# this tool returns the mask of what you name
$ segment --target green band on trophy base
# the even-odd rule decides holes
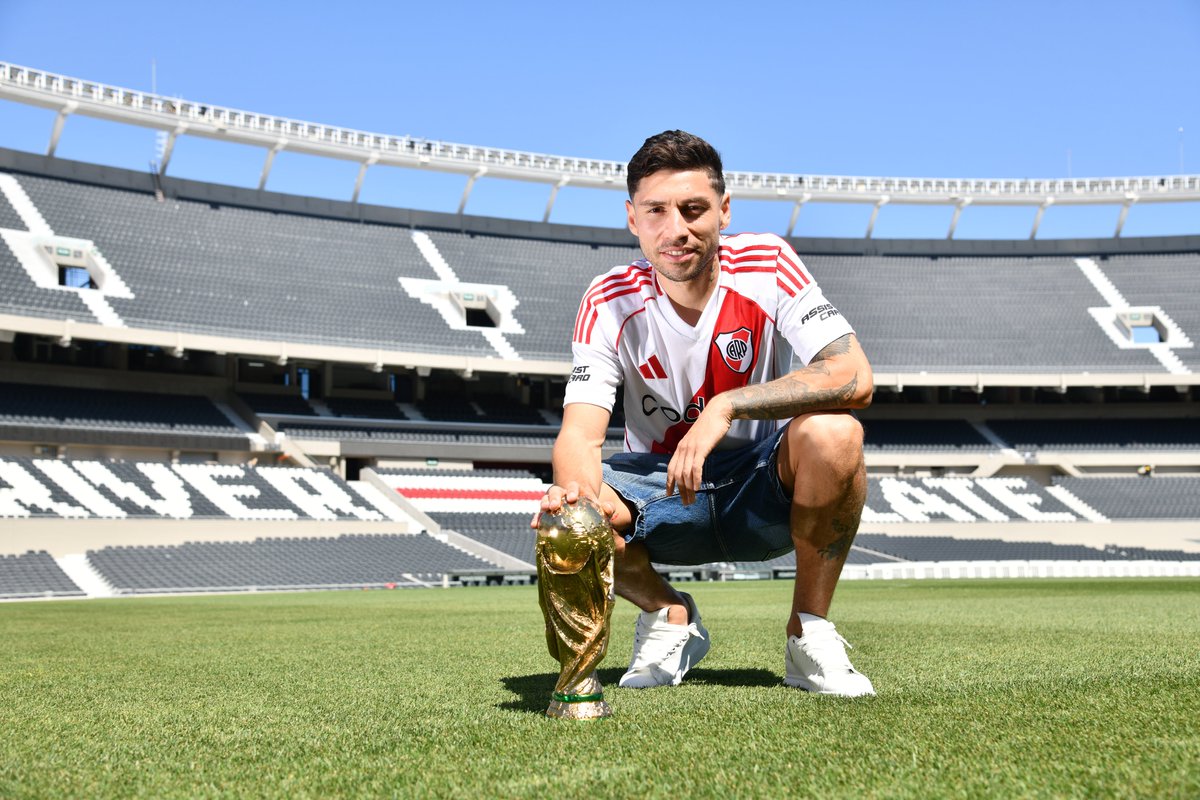
[[[599,701],[603,700],[603,693],[596,693],[584,695],[565,695],[555,692],[552,696],[554,700],[565,703],[573,703]]]
[[[557,514],[542,513],[539,521],[536,548],[539,602],[545,619],[547,644],[550,654],[560,662],[560,673],[546,714],[550,717],[564,719],[595,719],[611,716],[611,709],[603,699],[602,687],[595,675],[595,669],[605,655],[609,636],[609,624],[615,597],[613,572],[614,552],[613,532],[607,516],[591,501],[581,497],[576,503],[564,503]]]
[[[577,702],[563,702],[553,699],[547,709],[546,714],[550,718],[586,720],[605,718],[611,716],[612,710],[605,701]]]

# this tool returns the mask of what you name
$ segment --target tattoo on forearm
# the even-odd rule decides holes
[[[846,408],[855,394],[858,380],[857,375],[841,387],[826,389],[815,389],[803,380],[805,374],[818,371],[810,367],[797,373],[766,384],[746,387],[737,391],[731,400],[735,417],[751,419],[780,419],[814,411]],[[824,368],[819,369],[827,374]]]
[[[855,396],[858,384],[857,373],[846,383],[839,387],[815,388],[809,382],[810,378],[828,377],[831,373],[825,359],[848,353],[851,348],[850,334],[831,343],[821,350],[807,367],[768,383],[744,387],[729,394],[734,418],[757,419],[781,419],[815,411],[847,408]]]

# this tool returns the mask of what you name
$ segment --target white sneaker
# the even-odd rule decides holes
[[[786,685],[821,694],[854,697],[875,694],[871,681],[855,669],[848,658],[845,647],[853,647],[837,632],[833,623],[815,615],[799,613],[803,631],[802,637],[789,637],[786,650]]]
[[[691,621],[686,626],[667,623],[667,608],[654,612],[642,612],[637,620],[632,660],[628,670],[619,681],[618,686],[628,688],[643,688],[665,685],[678,685],[686,673],[706,655],[710,647],[710,640],[694,602],[689,594],[680,592]]]

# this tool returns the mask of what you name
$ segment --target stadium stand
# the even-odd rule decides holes
[[[972,451],[994,451],[997,447],[966,421],[958,420],[882,420],[864,420],[864,450],[893,451],[897,450],[912,451],[935,450]]]
[[[524,358],[561,359],[568,348],[582,289],[594,277],[617,265],[631,262],[642,256],[633,240],[627,247],[597,245],[593,246],[561,242],[529,240],[441,231],[429,231],[429,236],[462,279],[485,284],[506,284],[520,299],[519,318],[524,321],[525,335],[511,339]]]
[[[632,241],[624,246],[426,230],[176,198],[162,204],[146,193],[21,173],[15,177],[56,233],[91,240],[128,286],[134,297],[106,297],[123,322],[133,327],[467,356],[497,357],[497,349],[475,330],[452,326],[442,311],[408,294],[398,279],[441,280],[447,275],[506,288],[516,296],[516,326],[501,337],[523,358],[565,361],[580,289],[592,275],[638,256]],[[1165,372],[1163,365],[1147,349],[1119,349],[1087,309],[1107,304],[1070,257],[922,257],[809,254],[797,243],[810,270],[857,330],[878,372]],[[10,254],[0,267],[15,288],[5,301],[19,313],[92,320],[75,291],[35,289]],[[1161,304],[1172,278],[1165,277],[1138,299]],[[426,235],[439,255],[423,252],[413,237]],[[1195,329],[1186,305],[1179,303],[1180,324]]]
[[[1103,258],[1101,264],[1107,276],[1131,306],[1160,306],[1180,328],[1187,332],[1195,345],[1200,334],[1200,254],[1191,253],[1156,255],[1114,255]],[[1200,346],[1175,350],[1176,354],[1183,363],[1194,370],[1200,367]]]
[[[1144,520],[1200,520],[1200,476],[1168,476],[1146,477],[1055,477],[1054,483],[1111,519]]]
[[[497,432],[491,433],[442,432],[430,430],[403,430],[392,428],[372,428],[341,425],[307,426],[282,423],[279,428],[290,436],[296,438],[414,442],[437,444],[455,443],[462,444],[529,446],[549,449],[553,445],[555,434],[549,433],[541,435]],[[613,445],[620,446],[618,441]]]
[[[883,477],[868,479],[868,496],[862,519],[865,523],[891,521],[898,522],[924,522],[942,520],[963,523],[1020,521],[1039,522],[1072,522],[1087,518],[1084,514],[1091,511],[1068,491],[1052,492],[1025,478],[1013,477],[972,478],[960,477],[922,478]]]
[[[1200,418],[1166,419],[1138,419],[1114,418],[1110,419],[1054,419],[988,420],[988,426],[1015,448],[1021,450],[1088,450],[1134,448],[1156,450],[1200,449]]]
[[[120,518],[135,517],[186,519],[222,518],[252,520],[384,520],[379,511],[363,505],[362,500],[338,475],[317,469],[205,464],[132,463],[7,457],[0,459],[0,517]]]
[[[298,395],[284,394],[262,394],[242,392],[238,394],[257,414],[280,414],[304,416],[317,416],[316,412],[305,398]]]
[[[1162,371],[1162,366],[1146,351],[1117,349],[1086,309],[1104,304],[1100,295],[1069,258],[934,258],[806,256],[805,261],[826,293],[852,323],[877,371],[981,371],[985,372]]]
[[[496,571],[497,566],[450,546],[426,534],[351,535],[315,538],[261,538],[246,542],[190,542],[182,545],[151,547],[111,547],[87,551],[88,561],[119,592],[225,591],[256,589],[358,587],[417,584],[433,581],[441,583],[442,576],[449,572]]]
[[[23,532],[0,541],[8,569],[20,558],[30,596],[95,594],[86,564],[123,592],[322,587],[508,580],[533,557],[528,518],[542,492],[556,428],[580,289],[596,274],[641,256],[625,232],[386,209],[181,181],[149,176],[0,151],[0,292],[0,313],[29,318],[0,333],[0,516]],[[1142,252],[1129,240],[1053,243],[794,241],[806,264],[859,333],[877,374],[902,373],[862,415],[870,480],[864,527],[846,565],[859,572],[918,564],[1195,562],[1186,530],[1200,515],[1200,429],[1191,406],[1197,393],[1185,370],[1200,366],[1200,348],[1173,345],[1170,353],[1122,347],[1092,312],[1114,300],[1080,262],[1087,255],[1131,305],[1159,307],[1193,340],[1200,336],[1200,239],[1180,237]],[[50,286],[29,263],[48,235],[85,240],[128,292]],[[791,554],[760,563],[660,569],[701,579],[785,576],[796,564]],[[42,528],[116,531],[115,539],[66,550],[38,539]],[[448,303],[447,286],[489,297],[492,328]],[[1156,453],[1163,471],[1191,474],[1147,478],[1065,477],[1060,474],[1132,472]],[[72,340],[69,320],[126,331],[108,341]],[[274,430],[271,459],[331,468],[257,466]],[[170,540],[151,546],[127,530],[171,529]],[[986,379],[1000,373],[1041,374],[1019,385]],[[192,332],[253,340],[257,350],[231,338],[207,345]],[[1118,373],[1129,386],[1090,379],[1095,373]],[[139,328],[172,333],[161,341],[139,338]],[[454,469],[397,469],[438,460]],[[622,448],[620,432],[610,429],[606,450]],[[419,290],[426,283],[440,287],[440,302]],[[217,530],[207,542],[179,532]],[[262,538],[294,529],[309,535]],[[1142,538],[1154,524],[1165,534]]]
[[[42,288],[35,285],[21,265],[0,232],[0,286],[5,287],[0,297],[0,312],[55,319],[73,319],[80,322],[96,323],[97,319],[80,298],[79,292],[75,290],[55,288]]]
[[[388,485],[410,501],[423,512],[433,514],[452,512],[479,513],[530,513],[544,493],[546,483],[531,472],[520,470],[496,469],[456,470],[386,469],[377,471],[378,476]]]
[[[394,401],[378,399],[334,397],[326,397],[324,402],[334,415],[341,417],[357,417],[362,418],[404,420],[408,418]]]
[[[1098,548],[1075,545],[1063,545],[1040,542],[1012,542],[995,539],[961,539],[937,536],[904,536],[860,533],[856,540],[857,547],[909,561],[939,562],[943,561],[1082,560],[1200,560],[1200,554],[1132,548]]]
[[[104,443],[127,444],[141,440],[167,446],[217,450],[249,450],[248,437],[206,397],[9,383],[0,383],[0,438],[49,442]]]
[[[79,587],[75,585],[52,557],[46,551],[30,551],[20,555],[0,555],[0,599],[9,599],[43,597],[79,597],[85,594]]]
[[[440,397],[416,404],[422,415],[429,420],[450,422],[459,421],[469,421],[537,425],[543,425],[547,422],[536,410],[502,397],[481,397],[468,400],[450,397]]]
[[[24,222],[13,208],[11,204],[3,193],[0,193],[0,229],[5,229],[21,231],[26,231],[27,227]]]
[[[493,512],[472,513],[468,512],[439,512],[431,516],[443,526],[524,561],[533,563],[535,534],[529,526],[531,512],[513,512],[509,513]]]
[[[468,332],[450,330],[431,308],[408,298],[396,281],[402,275],[434,280],[436,276],[405,230],[393,227],[224,206],[182,199],[165,204],[143,193],[24,175],[18,180],[56,234],[92,240],[134,292],[136,297],[108,299],[125,324],[156,329],[210,332],[293,341],[375,346],[395,344],[399,338],[407,349],[429,352],[442,350],[487,355],[492,351],[482,339]]]

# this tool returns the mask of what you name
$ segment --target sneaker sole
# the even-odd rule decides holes
[[[799,689],[806,692],[826,696],[859,697],[864,696],[876,696],[873,688],[867,691],[848,693],[816,688],[804,678],[785,678],[784,682],[787,686]]]

